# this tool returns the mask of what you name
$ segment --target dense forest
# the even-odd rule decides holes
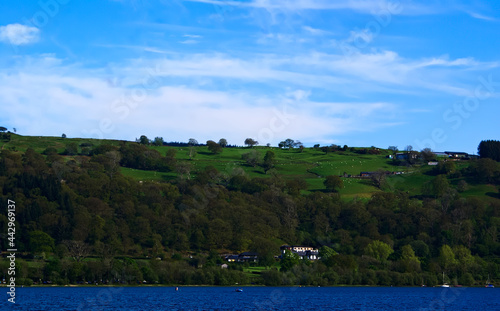
[[[67,142],[63,151],[51,146],[39,153],[30,147],[23,151],[5,148],[0,151],[0,205],[4,212],[10,200],[15,202],[15,241],[17,248],[17,283],[26,285],[46,283],[59,284],[200,284],[215,285],[248,284],[283,285],[334,285],[341,284],[431,286],[441,283],[443,272],[447,282],[464,285],[484,285],[487,279],[500,280],[500,197],[497,190],[486,197],[461,195],[462,189],[475,184],[500,185],[500,164],[490,157],[490,143],[482,143],[484,157],[469,160],[461,166],[442,161],[427,173],[431,181],[422,183],[419,196],[386,186],[378,179],[379,190],[367,198],[344,199],[336,188],[342,186],[342,182],[329,186],[324,177],[326,189],[311,191],[304,180],[280,174],[272,167],[279,164],[272,153],[252,154],[253,147],[244,148],[241,166],[262,166],[265,172],[262,176],[251,176],[238,167],[223,172],[211,165],[198,169],[188,160],[179,159],[176,148],[169,148],[165,154],[138,142],[83,144]],[[320,261],[301,260],[292,254],[278,259],[282,244],[311,246],[320,249]],[[175,173],[177,178],[163,181],[141,181],[121,174],[122,167]],[[235,254],[251,250],[259,255],[258,263],[230,263],[222,270],[223,254]],[[3,250],[8,248],[7,230],[8,218],[6,212],[0,215]],[[4,252],[0,263],[3,279],[7,278],[8,261]],[[343,151],[327,150],[326,154]]]

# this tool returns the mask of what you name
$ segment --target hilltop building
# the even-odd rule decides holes
[[[288,250],[295,254],[296,254],[302,259],[316,260],[320,259],[319,254],[319,250],[312,247],[302,246],[294,246],[284,245],[280,247],[283,256],[286,250]]]

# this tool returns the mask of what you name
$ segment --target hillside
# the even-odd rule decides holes
[[[320,148],[234,147],[217,150],[204,146],[155,146],[123,141],[22,136],[11,134],[10,141],[1,141],[0,166],[1,205],[6,207],[10,199],[16,203],[16,244],[20,253],[18,273],[26,284],[43,281],[63,284],[85,282],[140,282],[170,284],[211,284],[224,285],[237,283],[327,285],[341,284],[400,285],[436,284],[439,273],[446,272],[451,281],[468,285],[480,285],[488,275],[495,279],[500,278],[499,253],[500,198],[498,194],[500,167],[497,162],[487,159],[440,162],[430,167],[425,160],[395,160],[388,157],[393,151],[375,148]],[[276,259],[283,244],[311,246],[320,250],[321,259],[314,262]],[[258,253],[258,263],[230,263],[228,270],[219,269],[225,254],[246,252]],[[0,219],[2,233],[6,232],[10,220],[3,214]],[[8,264],[5,258],[0,262],[5,276]],[[327,177],[338,182],[328,187]]]
[[[384,149],[378,149],[380,154],[359,154],[360,149],[370,150],[370,148],[350,148],[346,151],[342,151],[325,153],[318,148],[293,149],[289,150],[276,147],[255,147],[251,149],[245,147],[227,148],[220,154],[213,154],[206,146],[186,147],[156,146],[148,145],[147,148],[158,151],[160,155],[165,155],[168,150],[175,150],[177,160],[189,163],[191,167],[190,175],[194,176],[207,167],[215,167],[221,174],[230,175],[237,168],[243,170],[248,177],[269,178],[273,174],[281,175],[285,179],[300,179],[307,182],[307,188],[303,192],[320,191],[325,191],[324,178],[329,175],[345,175],[357,176],[362,172],[374,172],[381,169],[391,172],[401,172],[405,174],[387,176],[387,186],[382,190],[389,191],[401,190],[408,191],[412,196],[422,195],[422,185],[432,179],[432,175],[428,172],[433,169],[423,161],[411,166],[386,158],[394,152]],[[2,149],[13,150],[23,152],[30,148],[34,149],[37,153],[41,153],[48,148],[55,148],[59,154],[63,154],[66,149],[66,145],[73,143],[78,146],[77,153],[89,155],[90,151],[81,146],[91,144],[92,148],[105,144],[119,147],[120,141],[112,140],[80,139],[68,139],[57,137],[45,137],[13,135],[11,142],[2,142]],[[372,194],[381,190],[373,185],[370,178],[343,178],[345,188],[339,189],[339,193],[344,199],[361,198],[369,198]],[[124,176],[131,177],[139,181],[175,181],[181,174],[173,168],[167,172],[153,169],[147,170],[121,166],[120,171]],[[241,156],[251,150],[256,150],[260,158],[264,157],[266,151],[270,150],[276,154],[274,168],[270,175],[266,173],[263,167],[247,165]],[[476,196],[486,200],[486,194],[495,189],[484,185],[476,185],[464,192],[463,196]],[[468,162],[457,162],[457,170],[468,168]],[[79,155],[64,155],[65,160],[73,159]],[[190,149],[194,150],[196,155],[192,158],[189,157]]]

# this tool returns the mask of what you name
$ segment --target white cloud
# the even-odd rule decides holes
[[[331,32],[320,29],[314,28],[310,26],[305,26],[301,27],[307,32],[313,35],[317,36],[330,35],[331,33]]]
[[[478,13],[474,12],[466,12],[472,17],[478,19],[489,21],[494,21],[494,22],[498,21],[498,19]]]
[[[38,28],[19,24],[10,24],[5,26],[0,26],[0,41],[1,41],[15,45],[24,45],[32,43],[37,42],[39,38],[39,32],[40,32]]]
[[[189,39],[188,40],[184,40],[179,42],[179,43],[184,44],[196,44],[200,41]]]
[[[221,6],[231,6],[245,8],[253,8],[264,9],[268,11],[289,11],[312,10],[350,10],[365,14],[377,14],[383,12],[393,14],[435,14],[443,8],[436,5],[428,5],[418,4],[411,0],[396,1],[380,0],[341,0],[337,1],[327,0],[254,0],[248,1],[206,0],[183,0],[186,1],[203,3]]]
[[[138,63],[127,65],[127,70],[135,70],[139,75],[128,78],[131,82],[128,87],[119,85],[112,86],[104,79],[94,78],[103,72],[64,65],[46,58],[38,60],[28,60],[24,66],[19,65],[15,74],[0,74],[0,101],[6,104],[2,106],[2,114],[21,134],[36,135],[59,135],[64,132],[71,137],[101,137],[133,140],[143,134],[150,136],[162,136],[167,140],[187,140],[190,136],[202,141],[224,137],[234,144],[242,144],[245,137],[253,137],[264,144],[268,142],[274,144],[287,137],[301,140],[306,143],[321,142],[332,142],[331,135],[342,135],[392,125],[386,119],[386,114],[394,109],[392,105],[384,103],[343,103],[315,101],[310,99],[311,92],[297,87],[273,94],[243,90],[235,91],[202,89],[193,85],[187,86],[164,85],[152,88],[143,86],[145,81],[156,80]],[[112,72],[119,72],[124,66],[115,65]]]

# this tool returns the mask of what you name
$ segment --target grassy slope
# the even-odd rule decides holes
[[[404,167],[393,166],[390,160],[385,157],[390,153],[384,149],[380,155],[362,155],[350,152],[339,152],[326,154],[322,151],[309,148],[301,152],[297,150],[284,150],[277,148],[255,147],[262,160],[267,150],[272,150],[276,155],[276,171],[286,178],[301,178],[307,181],[309,187],[308,191],[320,191],[325,189],[323,182],[326,175],[340,175],[344,173],[357,176],[362,171],[374,171],[381,169],[392,171],[404,171],[405,175],[390,176],[387,180],[389,185],[388,189],[408,191],[412,195],[421,194],[422,184],[434,178],[424,173],[431,168],[426,166],[409,169]],[[150,146],[165,156],[167,150],[172,148],[177,150],[177,160],[189,161],[196,172],[208,166],[215,166],[221,173],[229,175],[236,168],[241,168],[251,177],[268,177],[260,166],[252,167],[245,164],[241,157],[245,153],[250,152],[250,148],[225,148],[221,154],[215,155],[209,152],[207,147],[195,147],[197,153],[193,160],[189,160],[189,151],[188,147]],[[94,146],[104,143],[119,145],[119,140],[106,140],[52,137],[24,136],[12,134],[12,140],[8,142],[0,142],[0,148],[20,151],[24,151],[29,147],[40,153],[48,147],[54,147],[60,152],[64,151],[66,143],[73,142],[79,144],[90,141]],[[339,191],[343,198],[350,199],[355,197],[368,198],[375,192],[380,191],[366,179],[343,178],[345,188]],[[122,168],[121,173],[137,180],[148,180],[157,181],[174,180],[177,176],[175,172],[165,173]],[[493,186],[487,185],[472,185],[462,195],[467,197],[474,196],[489,199],[494,197],[497,192]]]

